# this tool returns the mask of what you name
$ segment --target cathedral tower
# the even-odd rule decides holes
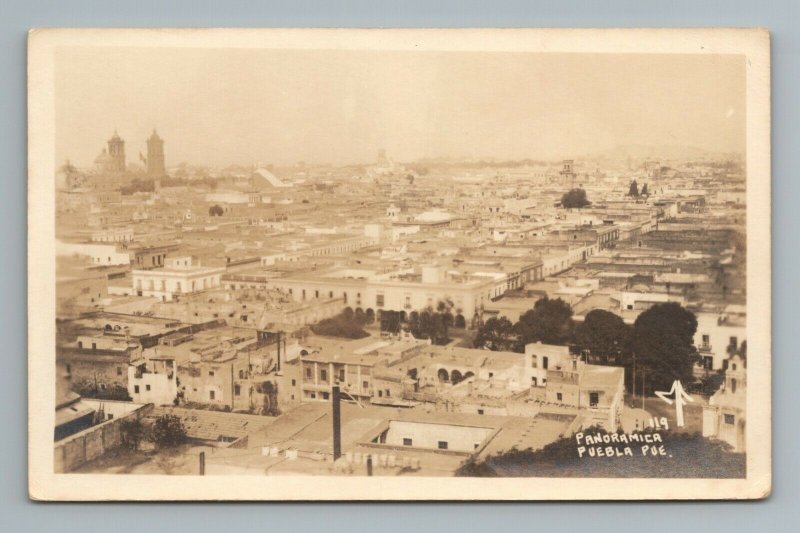
[[[112,172],[123,172],[126,170],[125,149],[125,142],[121,139],[116,131],[115,131],[112,137],[108,141],[108,154],[110,157],[109,166],[108,170]]]
[[[152,135],[147,139],[147,156],[146,160],[148,176],[156,178],[166,176],[164,150],[163,146],[165,142],[158,135],[154,128]]]

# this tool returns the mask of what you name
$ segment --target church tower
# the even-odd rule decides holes
[[[126,168],[125,153],[125,142],[119,136],[115,129],[113,136],[108,141],[108,154],[110,157],[109,171],[114,172],[125,172]]]
[[[165,142],[158,135],[154,128],[152,135],[147,139],[147,156],[146,160],[148,176],[156,178],[162,177],[166,175],[165,165],[164,150],[163,146]]]

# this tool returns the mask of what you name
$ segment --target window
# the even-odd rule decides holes
[[[448,442],[446,441],[438,441],[437,447],[439,448],[437,449],[447,450],[448,448]]]
[[[383,294],[380,294],[376,295],[376,306],[379,307],[383,307],[385,303],[385,299]]]
[[[78,348],[82,349],[83,347],[83,345],[82,341],[78,341]]]
[[[320,371],[320,380],[323,381],[327,381],[327,371],[323,369],[323,370]]]
[[[383,396],[383,391],[381,390],[378,391],[378,396],[381,397]]]
[[[97,346],[96,348],[96,343],[93,342],[92,345],[92,350],[96,350]]]
[[[549,360],[547,356],[544,356],[542,359],[542,368],[545,370],[549,369],[548,368]]]
[[[736,336],[732,336],[729,340],[729,343],[735,350],[738,346],[738,339]]]
[[[101,391],[102,390],[106,390],[106,384],[102,383],[101,383],[99,387]]]
[[[345,382],[345,371],[343,368],[339,370],[339,381],[341,382]]]
[[[70,364],[66,364],[66,370],[67,374],[71,374],[71,366]]]
[[[735,421],[735,416],[731,414],[725,414],[724,417],[724,423],[727,425],[734,425]]]
[[[311,392],[310,395],[311,399],[316,399],[316,394],[315,392]]]
[[[324,392],[322,393],[322,397],[324,400],[328,400],[329,398],[329,394],[328,392]]]
[[[710,346],[710,336],[708,335],[702,335],[702,341],[701,348],[704,349],[708,350]]]
[[[333,291],[329,291],[329,298],[333,298]]]
[[[306,367],[306,369],[305,374],[307,379],[311,379],[312,377],[312,370],[310,367]]]
[[[315,298],[319,298],[319,290],[315,290]]]
[[[479,415],[483,415],[484,413],[484,409],[478,409],[477,412]]]
[[[208,376],[211,377],[215,376],[215,374],[214,370],[209,370],[208,372]]]
[[[736,392],[737,384],[737,380],[735,379],[731,379],[731,393],[735,393]]]
[[[116,367],[116,374],[117,376],[121,376],[122,374],[122,367]]]
[[[151,389],[151,385],[149,384],[148,383],[145,387],[146,391],[150,391]]]
[[[362,386],[363,389],[367,389],[369,388],[369,384],[368,381],[363,381]]]
[[[240,396],[241,390],[240,384],[239,386],[238,384],[234,386],[234,393],[236,396]]]
[[[590,392],[589,395],[589,399],[590,407],[597,407],[599,400],[599,393],[597,392]]]
[[[134,392],[135,394],[139,394],[140,390],[139,385],[135,385],[134,388]]]
[[[557,401],[562,401],[563,399],[563,394],[561,393],[557,393],[556,395]]]
[[[413,442],[414,441],[410,438],[403,438],[403,445],[406,446],[412,446]]]
[[[209,399],[211,400],[215,400],[215,391],[211,390],[213,391],[209,391]]]
[[[294,379],[291,380],[291,385],[294,386],[296,386],[296,380]]]
[[[391,396],[390,389],[386,389],[385,393],[386,397],[390,397]]]

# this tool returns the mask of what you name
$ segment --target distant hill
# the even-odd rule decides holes
[[[664,160],[677,159],[681,160],[698,159],[710,159],[714,160],[729,159],[738,159],[740,155],[733,153],[715,152],[692,146],[676,145],[653,146],[649,145],[622,145],[610,149],[583,155],[575,159],[591,160],[596,159],[624,160],[629,158],[635,160]]]

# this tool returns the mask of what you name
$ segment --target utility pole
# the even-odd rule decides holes
[[[645,407],[645,369],[643,366],[642,373],[642,408],[644,411]]]
[[[634,354],[633,360],[633,364],[632,385],[632,404],[635,408],[636,393],[635,389],[636,383],[636,358]]]
[[[339,385],[334,385],[332,388],[332,408],[333,430],[333,458],[334,462],[341,457],[341,426],[340,403],[340,390]]]
[[[199,475],[204,476],[205,474],[205,452],[201,451],[199,455]]]

